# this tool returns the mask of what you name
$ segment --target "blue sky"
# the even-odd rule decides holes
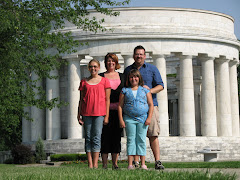
[[[240,41],[240,0],[131,0],[130,4],[126,7],[172,7],[185,8],[189,8],[207,10],[223,13],[229,15],[233,17],[235,21],[235,34]]]

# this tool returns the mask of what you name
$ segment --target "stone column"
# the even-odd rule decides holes
[[[195,118],[196,132],[196,136],[201,136],[201,112],[200,108],[201,110],[200,105],[200,84],[201,84],[200,80],[194,80],[194,94],[195,110]]]
[[[174,82],[177,88],[177,90],[175,94],[176,98],[176,103],[174,103],[174,105],[176,108],[174,112],[177,112],[175,118],[176,116],[176,124],[177,122],[176,130],[177,134],[174,134],[179,136],[180,134],[180,101],[179,103],[180,99],[180,83],[179,79],[180,73],[180,66],[175,68],[177,69],[177,78],[175,82]]]
[[[166,61],[164,57],[164,55],[152,55],[153,60],[154,64],[158,69],[161,75],[162,79],[164,83],[164,90],[163,90],[157,94],[158,105],[159,109],[160,130],[160,136],[169,136],[169,125],[168,106],[168,102],[167,87],[166,68]]]
[[[132,54],[130,55],[131,54],[127,55],[121,54],[122,58],[123,56],[124,62],[124,68],[125,68],[134,63],[133,55]]]
[[[214,67],[214,58],[212,57],[203,56],[199,56],[200,61],[201,59],[202,67],[202,77],[201,98],[201,118],[202,116],[201,125],[201,132],[202,136],[217,136],[217,129],[216,108],[216,101],[215,88]]]
[[[100,64],[100,68],[99,73],[105,72],[106,70],[104,61],[105,59],[104,60],[105,56],[99,56],[101,55],[97,56],[91,56],[92,58],[98,60]]]
[[[180,64],[177,64],[176,68],[175,66],[176,72],[176,80],[174,81],[174,85],[175,84],[177,89],[175,90],[177,90],[175,94],[175,96],[177,101],[176,105],[177,105],[176,109],[177,107],[176,113],[177,111],[177,117],[176,115],[177,121],[176,119],[177,125],[177,134],[175,134],[179,136],[180,134]]]
[[[31,122],[31,141],[37,141],[40,136],[44,141],[45,137],[45,115],[44,110],[37,108],[39,107],[33,106],[31,108],[31,117],[33,120],[33,122]],[[38,76],[34,71],[32,74],[32,80],[38,80],[36,84],[37,87],[41,87],[42,85],[42,81],[38,79],[40,78]],[[38,94],[38,91],[35,87],[34,92],[36,93],[35,97],[36,99],[40,98]]]
[[[179,131],[178,128],[179,130],[178,125],[179,127],[178,122],[178,109],[177,100],[173,100],[173,115],[174,129],[173,131],[175,136],[178,135],[179,135]]]
[[[169,135],[176,136],[178,135],[178,111],[177,100],[175,99],[173,100],[171,100],[172,108],[172,114],[173,112],[172,119],[172,123],[170,127],[171,128],[171,132],[170,130],[171,134]]]
[[[60,109],[56,107],[52,108],[54,109],[46,109],[46,140],[52,140],[61,139],[61,128],[60,113]],[[59,77],[56,79],[51,79],[47,78],[46,81],[46,92],[47,100],[49,101],[55,98],[56,98],[60,97],[59,88]],[[57,69],[50,71],[50,76],[59,76],[58,71]],[[59,103],[58,101],[57,103]]]
[[[226,59],[221,57],[215,60],[216,64],[217,74],[217,128],[218,136],[232,136],[232,126],[231,107],[231,101],[230,90],[229,71],[229,60]]]
[[[30,142],[31,140],[31,121],[27,120],[26,118],[22,118],[22,142]],[[30,117],[31,115],[31,107],[24,107],[24,112],[29,114]]]
[[[229,72],[230,80],[230,86],[231,102],[231,106],[232,124],[232,135],[235,136],[239,136],[239,104],[238,89],[237,72],[237,66],[238,62],[236,61],[230,61],[229,67],[230,66]]]
[[[180,93],[179,95],[180,99],[179,103],[180,109],[180,136],[196,136],[195,117],[194,93],[193,76],[192,56],[189,55],[185,56],[180,54],[176,55],[180,58]]]
[[[73,58],[71,58],[67,59],[69,64],[68,65],[68,97],[69,103],[68,108],[69,106],[68,113],[68,139],[78,139],[83,137],[82,134],[82,126],[79,125],[77,118],[78,111],[78,107],[80,96],[80,91],[78,90],[80,83],[80,61],[81,59],[77,57]]]

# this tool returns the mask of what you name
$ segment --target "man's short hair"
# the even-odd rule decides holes
[[[145,54],[145,48],[143,46],[139,45],[135,47],[134,49],[134,53],[135,55],[136,50],[141,49],[143,49],[144,50],[144,54]]]

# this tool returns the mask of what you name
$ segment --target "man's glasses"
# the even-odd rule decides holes
[[[133,54],[136,56],[144,56],[144,54]]]

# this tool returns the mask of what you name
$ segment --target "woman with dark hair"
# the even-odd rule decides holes
[[[120,64],[118,63],[118,59],[117,55],[112,53],[108,53],[105,57],[105,66],[107,70],[106,72],[99,74],[99,75],[108,79],[110,83],[111,88],[110,105],[109,118],[109,122],[108,124],[103,126],[102,134],[101,139],[101,151],[103,167],[105,169],[107,168],[108,154],[109,153],[111,153],[112,157],[112,168],[114,169],[118,169],[118,167],[117,163],[119,154],[121,151],[121,136],[122,128],[119,127],[118,110],[117,112],[118,107],[119,97],[122,87],[123,89],[124,83],[124,77],[122,73],[116,72],[116,70],[120,68]]]

